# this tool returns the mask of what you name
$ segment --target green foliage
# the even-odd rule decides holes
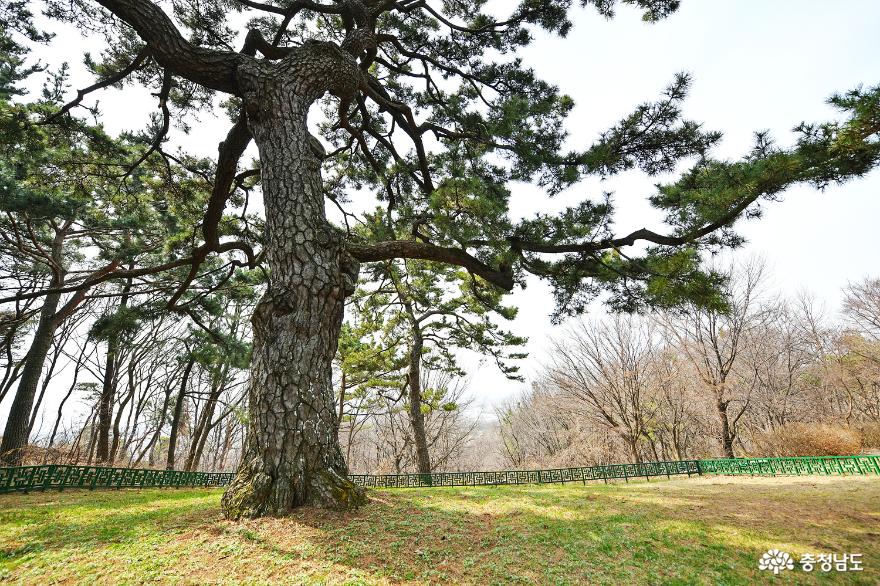
[[[144,317],[144,312],[142,308],[136,307],[120,307],[115,312],[99,316],[92,324],[88,333],[93,340],[106,341],[112,338],[128,337],[137,332]]]
[[[499,305],[487,288],[490,271],[504,276],[494,284],[524,283],[530,273],[546,280],[555,291],[555,319],[585,311],[591,302],[602,297],[617,311],[638,311],[688,302],[723,310],[722,276],[704,267],[705,253],[743,244],[733,225],[739,218],[760,216],[762,203],[776,198],[791,185],[805,182],[820,188],[864,174],[878,164],[878,88],[859,89],[833,97],[830,102],[844,112],[846,120],[798,125],[796,143],[789,148],[776,147],[766,134],[759,134],[753,149],[739,160],[716,160],[711,154],[722,135],[684,117],[683,107],[692,79],[678,74],[656,100],[642,103],[585,147],[566,152],[566,118],[574,106],[573,99],[539,77],[518,55],[538,31],[563,36],[571,32],[574,7],[590,7],[609,19],[622,4],[640,11],[648,23],[671,16],[679,6],[678,0],[526,0],[501,6],[483,1],[376,5],[375,19],[357,13],[354,3],[299,4],[289,13],[275,5],[227,0],[178,1],[169,6],[184,37],[205,49],[234,52],[244,12],[249,30],[262,33],[268,44],[293,48],[315,38],[344,46],[365,35],[380,45],[352,53],[362,72],[357,96],[341,100],[328,93],[321,101],[325,116],[318,129],[329,154],[323,159],[326,196],[343,211],[347,236],[362,245],[398,240],[454,249],[480,264],[475,276],[427,262],[415,271],[428,271],[478,304]],[[525,180],[543,187],[550,198],[589,177],[607,178],[636,169],[652,177],[684,169],[680,177],[660,185],[649,203],[666,214],[665,232],[639,230],[628,235],[615,234],[612,194],[585,195],[582,201],[557,214],[540,213],[518,222],[509,217],[510,183]],[[158,205],[164,232],[162,252],[182,256],[193,249],[207,200],[199,175],[212,173],[210,162],[179,156],[171,179],[160,179],[164,200]],[[99,56],[86,55],[86,65],[100,78],[123,69],[143,54],[143,42],[129,25],[108,17],[90,1],[48,1],[47,15],[108,39],[108,49]],[[169,77],[156,60],[148,59],[116,86],[132,84],[167,90],[167,100],[182,131],[189,114],[217,108],[214,92],[176,74]],[[500,342],[482,317],[465,335],[452,334],[457,326],[442,326],[449,343],[486,350]],[[256,243],[263,225],[242,213],[240,218],[228,214],[220,223],[221,235]],[[155,118],[141,131],[120,138],[130,156],[159,136],[166,119]],[[364,214],[348,210],[349,199],[360,190],[369,190],[381,201],[382,209]],[[129,181],[152,195],[161,186],[150,184],[160,165],[147,159],[152,171],[130,174]],[[20,175],[15,165],[0,169],[0,188]],[[240,95],[225,100],[222,109],[234,118],[240,106]],[[50,197],[41,207],[76,205],[80,202]],[[241,192],[260,185],[253,173],[241,180]],[[232,205],[244,205],[240,192],[230,199]],[[416,286],[441,287],[418,277]],[[199,294],[185,294],[184,302],[199,300]]]
[[[829,101],[847,115],[845,121],[798,125],[795,145],[787,150],[774,145],[766,133],[758,133],[753,150],[740,161],[721,161],[710,158],[705,150],[719,138],[716,133],[701,134],[690,122],[670,134],[678,137],[673,148],[660,133],[647,146],[647,152],[630,157],[611,156],[606,163],[590,163],[606,171],[622,170],[638,164],[648,173],[670,169],[683,153],[682,133],[694,139],[691,153],[701,158],[675,182],[659,185],[657,193],[649,199],[653,206],[666,212],[666,221],[674,230],[641,253],[626,253],[622,250],[629,242],[614,243],[611,227],[613,208],[609,194],[600,204],[586,201],[555,216],[541,214],[516,226],[517,240],[536,242],[564,253],[562,259],[528,252],[523,253],[523,268],[553,282],[557,306],[556,317],[582,312],[602,292],[609,292],[609,304],[617,310],[634,311],[650,307],[670,307],[689,301],[708,308],[723,309],[725,303],[720,293],[724,276],[702,268],[702,251],[742,245],[743,239],[731,227],[738,218],[760,217],[762,201],[776,200],[786,188],[798,183],[810,183],[819,189],[863,175],[880,164],[880,86],[833,96]],[[619,150],[607,146],[619,143],[620,126],[584,155],[584,162]],[[685,86],[668,90],[670,96],[682,95]],[[641,114],[626,120],[640,120],[646,110]],[[623,141],[637,146],[641,141]]]
[[[527,356],[518,349],[528,340],[502,329],[496,320],[513,320],[517,314],[516,308],[502,304],[503,292],[476,279],[458,267],[422,261],[378,263],[370,267],[360,290],[354,297],[359,313],[383,316],[381,322],[376,322],[378,334],[387,346],[397,346],[397,351],[406,354],[416,336],[424,339],[422,362],[426,368],[461,376],[465,375],[458,363],[457,350],[471,350],[492,359],[503,374],[512,380],[522,380],[516,361]]]
[[[381,326],[382,315],[358,313],[342,324],[337,352],[334,365],[339,374],[339,384],[344,394],[343,420],[353,423],[357,413],[370,412],[399,396],[404,383],[406,362],[393,347],[386,347],[375,333]]]
[[[8,101],[14,96],[18,96],[24,93],[19,84],[33,74],[40,71],[44,68],[38,63],[26,65],[25,60],[28,50],[21,42],[26,41],[33,43],[47,42],[51,39],[51,35],[38,29],[33,22],[33,14],[28,8],[29,2],[22,0],[7,1],[0,9],[0,102]]]

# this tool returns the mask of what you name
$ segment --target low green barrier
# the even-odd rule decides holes
[[[636,464],[620,464],[586,467],[544,470],[384,475],[352,475],[351,479],[357,484],[368,487],[413,487],[503,485],[602,481],[633,478],[670,477],[674,475],[804,475],[857,475],[880,474],[880,456],[829,456],[823,457],[722,459],[651,462]]]
[[[706,474],[735,475],[880,475],[880,456],[866,455],[868,456],[834,456],[812,457],[762,458],[722,459],[700,460],[701,471]]]
[[[111,488],[186,487],[209,487],[223,486],[230,483],[235,473],[188,472],[171,470],[156,470],[77,465],[42,465],[6,468],[0,468],[0,493],[21,491],[74,488],[102,489]]]
[[[505,485],[578,482],[635,478],[668,477],[687,474],[688,476],[701,473],[698,460],[688,460],[686,461],[652,462],[636,464],[618,464],[584,467],[540,470],[468,472],[449,472],[425,474],[373,475],[351,475],[350,477],[355,484],[367,487],[406,487]]]
[[[353,483],[366,487],[394,487],[471,486],[533,484],[620,480],[687,475],[880,475],[880,456],[828,456],[824,457],[723,459],[649,462],[637,464],[621,464],[541,470],[466,472],[446,472],[427,474],[368,475],[350,475]],[[169,470],[155,470],[72,465],[42,465],[5,468],[0,468],[0,494],[36,490],[80,488],[215,487],[228,485],[235,473],[188,472]]]

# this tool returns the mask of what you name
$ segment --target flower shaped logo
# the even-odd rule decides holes
[[[777,549],[771,549],[762,555],[758,565],[760,570],[772,570],[774,575],[778,575],[781,571],[793,569],[794,565],[792,558],[788,553]]]

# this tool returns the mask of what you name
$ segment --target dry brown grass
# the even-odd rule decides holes
[[[797,423],[783,426],[773,431],[758,435],[753,438],[754,447],[751,454],[755,456],[765,456],[786,457],[809,456],[849,455],[861,453],[863,445],[863,434],[859,429],[840,424],[826,423]]]

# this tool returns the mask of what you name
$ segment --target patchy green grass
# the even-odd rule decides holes
[[[874,584],[880,582],[880,480],[865,478],[729,478],[720,477],[625,484],[373,490],[369,506],[346,515],[306,508],[289,517],[237,523],[221,520],[218,490],[77,491],[0,496],[0,582],[35,584],[60,583],[342,583],[607,584],[700,583],[715,584],[840,582]],[[799,569],[776,578],[756,569],[759,555],[773,546],[799,557],[802,552],[863,553],[863,573],[805,573]]]

